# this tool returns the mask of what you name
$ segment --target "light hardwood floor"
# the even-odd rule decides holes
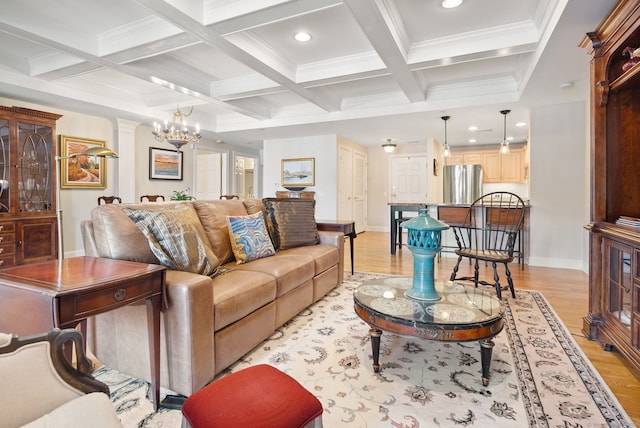
[[[572,334],[575,340],[603,378],[636,425],[640,426],[640,374],[617,353],[604,351],[596,342],[588,340],[582,332],[582,320],[588,309],[588,275],[581,271],[565,269],[558,269],[526,266],[523,271],[515,263],[510,265],[516,288],[535,290],[542,293]],[[391,255],[389,249],[389,233],[377,232],[365,232],[358,235],[354,242],[355,254],[355,272],[372,272],[399,275],[411,275],[413,270],[413,258],[409,249],[405,247],[397,251],[395,255]],[[436,278],[448,279],[456,259],[449,257],[442,257],[435,267]],[[349,242],[345,240],[345,271],[351,268],[348,248]],[[472,270],[465,260],[460,270],[467,269]],[[499,272],[503,278],[504,270],[501,266]]]

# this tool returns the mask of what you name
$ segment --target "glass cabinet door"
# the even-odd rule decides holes
[[[0,119],[0,213],[6,213],[10,211],[10,193],[9,189],[10,179],[10,142],[9,121],[5,119]]]
[[[53,192],[52,169],[53,153],[52,155],[53,142],[52,127],[26,123],[18,123],[18,155],[17,182],[19,194],[19,212],[28,212],[52,211]]]
[[[633,252],[632,248],[610,242],[608,246],[608,253],[609,259],[607,285],[607,297],[608,301],[607,308],[610,317],[617,319],[622,325],[629,329],[631,325],[631,303],[633,284],[632,261],[632,256]]]

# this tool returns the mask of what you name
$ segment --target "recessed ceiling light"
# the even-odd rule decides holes
[[[526,126],[526,123],[524,122],[519,122],[514,125],[517,127],[522,127]]]
[[[477,141],[478,140],[471,138],[473,139],[469,139],[468,142],[471,143],[476,143]]]
[[[299,32],[294,35],[295,40],[302,42],[306,42],[310,40],[311,39],[311,35],[305,32]]]
[[[445,8],[454,8],[459,6],[462,4],[463,0],[443,0],[442,2],[442,6]]]
[[[478,129],[478,127],[476,126],[469,126],[468,130],[471,131],[477,131]]]

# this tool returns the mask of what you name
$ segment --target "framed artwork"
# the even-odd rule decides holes
[[[60,184],[61,188],[106,188],[106,162],[104,157],[90,156],[79,156],[79,154],[93,147],[106,147],[106,141],[60,135]]]
[[[281,164],[281,170],[282,174],[281,181],[283,187],[298,187],[315,186],[315,158],[297,158],[295,159],[282,159]]]
[[[173,180],[177,180],[181,181],[183,178],[183,153],[179,151],[150,147],[149,150],[149,179]]]

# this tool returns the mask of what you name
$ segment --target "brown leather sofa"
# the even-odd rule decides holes
[[[166,277],[167,308],[161,315],[161,386],[186,396],[204,386],[219,373],[274,333],[277,328],[342,282],[344,270],[343,234],[334,232],[319,232],[320,243],[278,251],[276,255],[237,265],[233,257],[225,216],[247,215],[265,209],[260,199],[204,201],[172,202],[149,204],[109,204],[94,208],[90,220],[83,221],[81,228],[86,255],[158,264],[158,260],[151,251],[146,238],[123,211],[125,207],[147,210],[170,210],[178,204],[191,204],[195,209],[213,250],[227,272],[214,278],[189,272],[168,270]],[[150,376],[146,315],[144,303],[115,310],[89,320],[88,345],[102,362],[125,373],[148,380]]]

